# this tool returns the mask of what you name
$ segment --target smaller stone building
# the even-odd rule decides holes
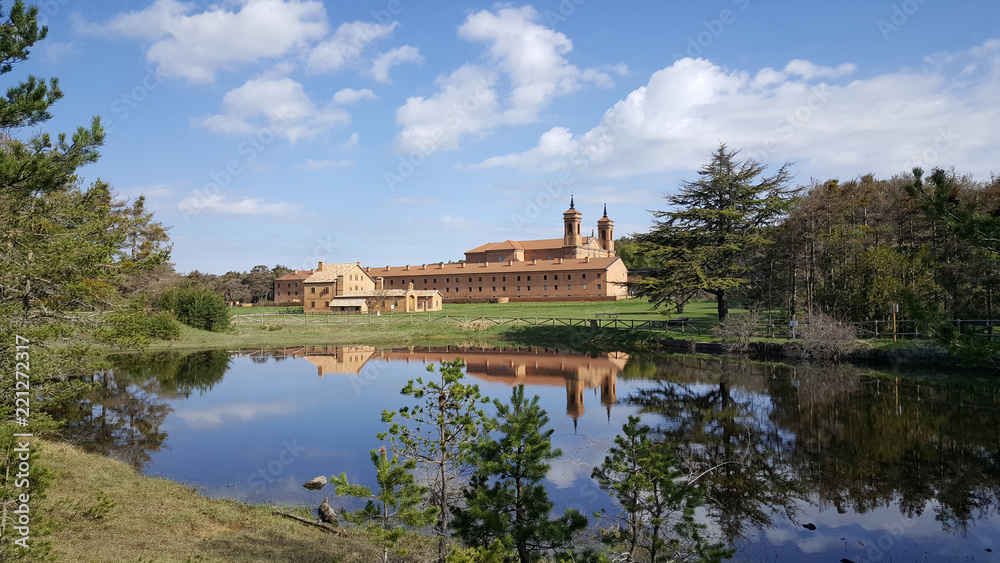
[[[386,289],[382,278],[372,278],[358,263],[330,264],[319,262],[318,267],[310,276],[302,281],[304,298],[303,304],[304,312],[308,313],[331,312],[335,313],[408,312],[439,311],[442,307],[443,299],[440,291],[433,289],[424,289],[416,290],[411,283],[407,289],[398,288]]]

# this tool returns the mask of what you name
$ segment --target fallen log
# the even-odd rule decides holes
[[[276,515],[292,519],[300,522],[309,525],[319,528],[329,533],[333,533],[342,537],[346,537],[347,533],[343,530],[323,523],[313,521],[288,513],[277,511],[272,511],[272,515]]]

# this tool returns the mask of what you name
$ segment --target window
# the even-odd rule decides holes
[[[390,285],[393,285],[394,284],[394,280],[390,280]]]
[[[547,281],[547,275],[543,275],[543,281]]]
[[[586,279],[587,275],[586,273],[583,273],[582,276],[583,279]]]
[[[567,290],[571,290],[572,289],[572,285],[570,284],[568,285],[567,286]]]
[[[446,287],[446,292],[450,292],[450,288]]]
[[[502,286],[502,291],[505,292],[506,292],[506,286]]]
[[[315,308],[316,306],[315,302],[313,301],[312,301],[310,306],[311,308]]]
[[[482,282],[482,277],[479,277],[478,280],[480,282]]]
[[[422,281],[426,284],[428,283],[428,281],[426,278]]]
[[[531,288],[530,284],[528,287],[527,285],[527,291],[529,291],[530,293]]]
[[[531,277],[529,274],[527,277],[527,281],[531,281]]]
[[[328,307],[329,305],[329,301],[325,301],[324,303],[324,307]]]
[[[600,279],[602,274],[600,273],[597,274],[598,279]]]
[[[585,283],[582,287],[583,290],[585,291],[587,288]]]
[[[446,278],[446,284],[449,283],[450,283],[450,278]]]
[[[506,280],[506,276],[503,276],[502,279],[503,282],[507,281]]]
[[[554,290],[558,291],[558,285],[554,285]]]
[[[570,280],[571,278],[571,274],[567,274],[567,280]]]
[[[459,291],[459,287],[456,287],[456,293],[460,292]]]
[[[558,276],[557,274],[553,276],[554,281],[555,280],[558,280]]]
[[[521,286],[517,286],[517,291],[520,292],[521,290]]]
[[[543,290],[547,291],[547,285],[543,285]]]
[[[281,294],[280,290],[278,293],[277,291],[277,295],[280,296]]]
[[[473,282],[473,278],[471,276],[469,279],[470,284],[471,283]]]
[[[492,292],[496,293],[494,292],[496,292],[496,288],[494,285],[492,288]]]
[[[482,292],[482,287],[479,287],[478,290],[480,292]]]
[[[496,281],[496,277],[494,275],[492,278],[493,283],[494,282]]]
[[[521,276],[517,276],[517,281],[521,281]]]
[[[597,284],[597,289],[600,290],[601,288],[601,284]]]
[[[311,290],[311,292],[309,292],[315,294],[315,287],[310,288]]]
[[[436,278],[434,278],[433,281],[434,284],[438,283],[437,282]]]

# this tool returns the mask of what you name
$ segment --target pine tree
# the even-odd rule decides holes
[[[709,163],[698,171],[699,180],[683,182],[678,193],[665,195],[671,210],[652,212],[655,218],[653,230],[636,236],[647,254],[659,263],[657,271],[632,283],[632,290],[649,297],[656,304],[673,303],[682,311],[683,304],[702,290],[716,297],[719,321],[727,317],[729,292],[745,285],[750,257],[771,242],[767,231],[788,211],[797,190],[788,187],[791,177],[790,164],[786,163],[770,176],[764,175],[765,164],[752,158],[742,161],[736,159],[739,151],[729,150],[725,144],[720,144]]]
[[[605,539],[613,544],[625,541],[631,560],[643,560],[638,557],[639,548],[644,549],[650,562],[654,563],[667,554],[673,561],[719,561],[733,554],[720,544],[710,544],[701,537],[702,526],[694,521],[694,509],[701,504],[701,493],[677,468],[677,461],[669,445],[649,439],[650,427],[641,425],[638,417],[630,416],[601,466],[594,469],[592,477],[619,502],[622,511],[618,518],[625,524],[623,534],[610,536]]]
[[[481,396],[478,386],[465,384],[463,370],[465,365],[459,358],[452,362],[441,362],[437,380],[419,378],[409,381],[400,392],[420,401],[416,406],[400,408],[399,413],[384,411],[383,421],[391,424],[389,431],[379,435],[380,440],[391,436],[403,446],[402,453],[407,457],[416,461],[425,469],[430,480],[430,503],[439,509],[437,527],[439,542],[439,562],[444,563],[446,556],[446,541],[451,520],[451,507],[461,499],[465,481],[472,469],[470,454],[480,435],[491,427],[492,422],[479,406],[490,399]],[[410,425],[395,422],[396,414]],[[434,373],[434,365],[428,365],[428,371]]]
[[[562,517],[550,521],[549,515],[553,507],[542,481],[550,467],[548,461],[561,456],[561,451],[551,445],[552,429],[544,429],[550,420],[545,411],[538,405],[539,397],[535,396],[529,401],[524,398],[524,385],[519,385],[513,390],[509,405],[494,399],[497,413],[499,440],[485,439],[475,449],[476,468],[469,489],[465,492],[466,508],[456,508],[454,526],[458,534],[467,545],[478,547],[492,547],[498,545],[511,545],[521,563],[529,563],[532,553],[558,548],[569,543],[574,533],[586,527],[587,519],[574,509],[567,510]]]
[[[405,532],[406,527],[419,527],[427,525],[435,521],[438,509],[434,507],[420,507],[426,489],[417,485],[411,471],[416,467],[413,460],[400,460],[397,454],[389,455],[385,446],[377,450],[370,450],[371,460],[376,469],[378,488],[376,493],[366,486],[349,483],[345,473],[331,477],[330,482],[335,488],[335,494],[353,496],[367,501],[365,508],[345,515],[346,520],[359,524],[370,526],[370,530],[383,547],[382,563],[387,563],[390,552]]]

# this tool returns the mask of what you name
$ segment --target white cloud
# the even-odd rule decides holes
[[[267,129],[276,136],[284,137],[294,144],[298,139],[316,136],[334,127],[349,124],[351,119],[349,114],[331,104],[324,108],[317,108],[305,93],[301,84],[289,78],[272,79],[256,78],[229,92],[223,98],[225,112],[201,119],[200,124],[214,132],[237,135],[258,134]]]
[[[359,143],[359,133],[355,132],[351,134],[348,140],[343,142],[338,145],[338,150],[345,151],[350,149],[355,146]]]
[[[333,102],[340,105],[349,105],[365,99],[377,99],[377,97],[372,90],[368,89],[357,90],[350,88],[346,88],[334,93]]]
[[[119,14],[104,26],[89,26],[84,23],[76,23],[77,29],[93,33],[110,33],[152,41],[146,56],[148,61],[156,64],[164,75],[182,77],[192,81],[205,82],[212,80],[216,71],[228,69],[237,64],[253,63],[262,59],[282,57],[326,35],[327,29],[325,10],[321,1],[242,0],[236,12],[217,4],[200,13],[192,13],[194,5],[173,0],[158,0],[141,11]]]
[[[388,25],[377,24],[363,21],[356,21],[340,25],[334,35],[316,46],[310,53],[307,60],[307,66],[310,71],[318,73],[335,71],[360,60],[363,52],[368,44],[378,39],[390,36],[399,23],[395,21]]]
[[[404,205],[408,206],[415,205],[434,205],[442,203],[442,200],[435,198],[404,197],[403,197],[395,197],[397,198],[392,198],[386,202],[390,205]]]
[[[427,154],[441,150],[456,149],[462,140],[487,134],[499,126],[534,122],[539,112],[550,104],[554,98],[577,91],[589,81],[605,88],[614,84],[607,72],[594,69],[582,70],[571,64],[564,56],[572,50],[572,43],[565,35],[542,25],[537,11],[529,5],[520,8],[500,7],[494,12],[484,10],[470,15],[458,29],[458,37],[487,45],[487,63],[480,65],[467,64],[436,80],[439,91],[428,97],[411,97],[397,111],[397,124],[402,127],[397,139],[398,149],[405,151],[419,150]],[[510,90],[501,96],[498,90],[501,75],[509,80]],[[618,71],[624,71],[624,67],[614,67]]]
[[[373,63],[370,72],[371,76],[377,81],[381,83],[386,83],[390,82],[388,75],[390,69],[394,66],[402,63],[409,62],[421,63],[425,60],[417,48],[405,44],[404,46],[395,48],[378,56]]]
[[[1000,41],[991,41],[949,59],[946,64],[918,71],[891,73],[851,81],[827,82],[822,79],[847,77],[856,71],[852,64],[824,67],[802,60],[791,61],[782,71],[766,68],[754,73],[726,70],[705,59],[682,59],[652,75],[649,81],[607,110],[597,126],[582,134],[573,136],[565,127],[555,127],[543,134],[534,148],[485,160],[473,167],[485,168],[501,166],[547,172],[567,167],[603,176],[622,176],[698,169],[720,141],[769,162],[795,161],[800,175],[822,177],[852,176],[870,172],[887,176],[917,167],[948,166],[987,177],[995,163],[991,125],[1000,122],[1000,109],[995,102],[995,93],[1000,90]]]
[[[256,215],[291,216],[299,210],[301,204],[284,202],[266,202],[261,198],[233,198],[220,193],[206,194],[195,192],[178,204],[178,208],[185,216],[203,213],[230,215]]]
[[[299,168],[309,170],[317,170],[330,169],[353,166],[357,163],[350,160],[319,160],[307,159],[303,164],[296,166]]]

